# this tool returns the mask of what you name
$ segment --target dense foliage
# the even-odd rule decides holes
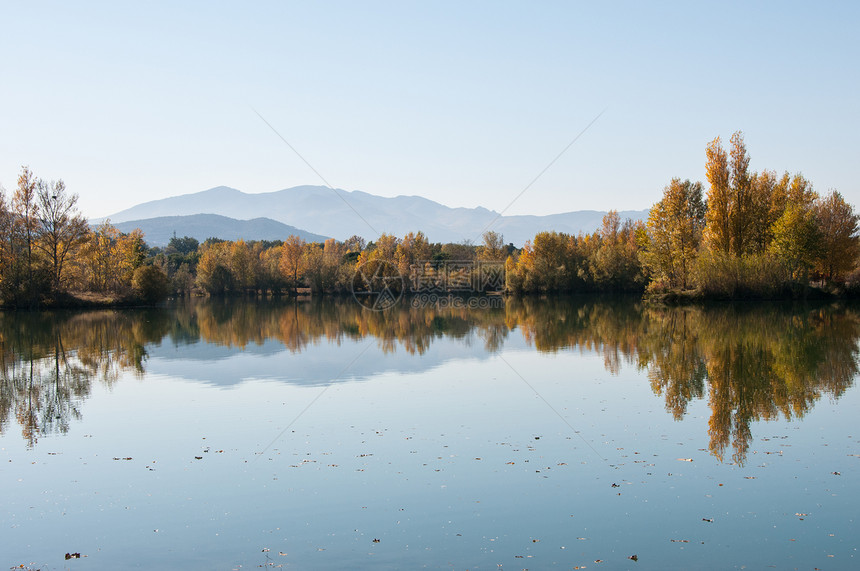
[[[731,149],[727,154],[717,136],[706,149],[707,196],[703,200],[701,184],[675,179],[665,188],[663,198],[651,210],[641,245],[652,292],[694,288],[707,297],[773,297],[804,292],[812,280],[831,285],[857,285],[849,274],[856,267],[858,258],[858,215],[835,189],[822,197],[813,190],[811,183],[800,175],[778,174],[771,171],[749,173],[749,157],[741,132],[736,132],[731,139]]]
[[[123,234],[107,223],[93,229],[77,210],[77,194],[68,192],[63,181],[47,182],[36,177],[25,166],[18,178],[17,187],[9,199],[0,187],[0,299],[5,306],[32,307],[65,299],[69,292],[82,292],[103,294],[115,301],[136,301],[132,282],[135,270],[145,263],[147,249],[141,231]]]
[[[154,302],[168,294],[300,294],[343,293],[384,283],[396,290],[430,287],[437,290],[506,291],[513,294],[622,291],[724,298],[805,296],[812,284],[834,291],[860,291],[858,215],[835,189],[821,197],[803,176],[749,171],[750,159],[741,132],[732,135],[730,151],[724,150],[719,136],[707,145],[705,171],[708,184],[672,178],[645,223],[621,219],[615,210],[608,213],[594,233],[573,235],[551,231],[541,232],[519,250],[494,231],[484,233],[482,244],[431,243],[421,231],[401,237],[384,234],[369,243],[357,235],[343,242],[308,243],[293,235],[277,241],[227,241],[211,238],[200,244],[195,238],[174,236],[165,248],[148,248],[140,230],[123,235],[108,223],[91,229],[76,209],[77,195],[67,192],[62,181],[45,183],[24,167],[9,201],[0,187],[0,297],[6,306],[34,306],[72,292],[95,292],[126,300]],[[500,279],[491,278],[488,268],[495,264]]]

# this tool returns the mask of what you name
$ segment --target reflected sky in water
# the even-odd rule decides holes
[[[772,306],[675,309],[648,308],[631,300],[586,299],[511,300],[502,311],[398,310],[377,314],[348,303],[231,302],[200,300],[163,310],[1,315],[3,349],[2,422],[0,549],[6,564],[48,568],[80,563],[90,568],[225,568],[279,566],[306,569],[353,568],[638,568],[789,567],[852,568],[856,557],[860,447],[856,442],[858,314],[850,307]],[[80,552],[87,560],[65,562],[64,553]]]

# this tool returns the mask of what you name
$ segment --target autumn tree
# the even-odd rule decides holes
[[[763,251],[763,241],[756,231],[767,223],[770,203],[768,194],[772,189],[768,181],[759,180],[749,173],[749,158],[742,132],[738,131],[731,136],[731,149],[728,154],[722,147],[719,136],[709,143],[706,150],[706,174],[709,184],[707,199],[708,210],[707,215],[706,240],[712,252],[737,257]]]
[[[119,235],[119,231],[109,223],[109,219],[105,221],[90,232],[80,249],[73,264],[78,267],[79,281],[80,288],[96,291],[106,291],[112,278],[111,261],[116,255],[115,248],[116,239]]]
[[[338,244],[335,239],[329,238],[321,245],[317,243],[307,244],[304,249],[302,262],[305,269],[306,280],[314,293],[318,293],[335,291],[341,287],[339,271],[341,261],[345,252],[342,244]]]
[[[116,250],[118,255],[118,259],[114,261],[119,279],[124,286],[130,284],[135,270],[141,266],[146,258],[148,248],[146,244],[142,230],[137,228],[127,233],[120,233],[116,241]]]
[[[344,247],[347,252],[352,252],[359,253],[363,251],[366,247],[367,243],[365,239],[357,235],[353,235],[344,242]]]
[[[857,262],[860,249],[858,241],[858,216],[851,205],[846,202],[839,192],[833,190],[823,198],[818,200],[815,205],[815,211],[819,229],[820,255],[818,262],[818,270],[830,280],[838,280],[854,267]]]
[[[282,256],[282,245],[276,245],[262,250],[259,254],[259,259],[258,263],[259,271],[258,277],[260,289],[275,293],[286,289],[287,285],[286,280],[280,269],[280,263]]]
[[[705,207],[702,196],[702,185],[698,182],[694,183],[674,178],[664,190],[663,198],[651,208],[647,224],[647,239],[644,247],[643,258],[653,274],[670,286],[685,288],[689,286],[691,270],[697,257],[705,221]]]
[[[254,256],[252,251],[244,240],[241,239],[230,244],[228,262],[228,266],[233,277],[233,285],[238,289],[244,291],[252,289],[256,289],[257,273],[257,262],[258,258]]]
[[[619,290],[634,290],[642,287],[643,279],[636,237],[637,224],[630,220],[621,221],[617,211],[613,210],[604,216],[602,226],[599,232],[599,239],[596,251],[590,258],[590,264],[593,278],[597,286],[602,289]]]
[[[401,274],[395,259],[396,254],[400,241],[396,236],[384,233],[373,243],[369,243],[359,256],[355,264],[353,274],[350,278],[353,291],[377,291],[390,290],[398,292],[404,287],[409,276]]]
[[[707,198],[708,209],[707,214],[706,239],[712,251],[727,254],[731,253],[731,215],[730,176],[728,162],[728,155],[722,146],[720,137],[716,137],[706,147],[706,177],[709,183]]]
[[[212,295],[221,295],[234,289],[235,282],[231,267],[231,243],[224,241],[213,241],[207,240],[201,248],[201,255],[197,267],[197,285]]]
[[[484,261],[504,261],[507,256],[507,249],[504,243],[504,239],[502,234],[494,231],[485,231],[482,237],[483,244],[477,248],[477,259]]]
[[[474,261],[476,254],[476,248],[470,240],[464,240],[463,242],[457,243],[447,243],[442,245],[441,252],[444,256],[445,259],[455,261]]]
[[[13,215],[9,208],[6,196],[5,190],[0,184],[0,289],[4,290],[8,287],[7,283],[11,274],[11,271],[14,266],[14,252]]]
[[[76,269],[78,285],[82,288],[100,292],[111,292],[127,295],[131,290],[134,271],[141,266],[146,258],[148,250],[141,229],[136,229],[129,233],[122,233],[107,220],[96,228],[88,232],[70,262]]]
[[[41,290],[45,289],[41,274],[38,270],[36,242],[38,237],[39,221],[40,216],[37,192],[39,181],[27,167],[23,167],[17,181],[17,187],[11,199],[9,234],[10,260],[8,283],[3,284],[4,297],[33,305]]]
[[[394,261],[397,265],[400,275],[406,277],[410,276],[415,272],[424,272],[424,263],[431,259],[431,251],[429,243],[423,232],[419,232],[415,233],[409,232],[399,241],[396,247],[394,255]]]
[[[78,211],[76,206],[78,198],[77,194],[67,192],[65,184],[60,180],[49,184],[43,181],[38,181],[38,202],[40,213],[40,222],[38,246],[46,255],[50,266],[53,288],[59,290],[63,281],[63,271],[66,258],[70,251],[83,241],[89,230],[87,222]]]
[[[282,274],[288,279],[290,286],[295,290],[299,285],[299,280],[302,276],[304,271],[303,256],[305,246],[305,242],[302,238],[292,235],[287,238],[282,247],[280,266]]]
[[[752,252],[752,229],[757,217],[753,207],[755,203],[753,199],[750,182],[749,165],[750,158],[745,145],[742,132],[738,131],[731,136],[730,167],[730,220],[731,252],[738,257]]]
[[[574,279],[577,274],[577,261],[570,253],[571,235],[557,232],[538,232],[531,242],[527,242],[520,255],[516,269],[522,289],[527,292],[571,291],[574,287]]]

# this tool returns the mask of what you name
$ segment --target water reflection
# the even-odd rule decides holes
[[[689,400],[706,396],[712,413],[709,421],[710,451],[721,460],[731,443],[734,461],[742,464],[748,452],[751,422],[761,420],[801,418],[823,394],[836,399],[852,384],[857,371],[857,343],[860,321],[854,311],[831,308],[795,309],[757,307],[747,309],[647,311],[643,319],[656,335],[644,337],[638,363],[647,367],[653,390],[665,396],[667,409],[678,418],[682,418]]]
[[[0,430],[5,432],[12,417],[20,427],[22,435],[31,447],[40,435],[67,432],[71,419],[80,419],[80,404],[90,393],[93,380],[109,385],[115,382],[122,371],[132,370],[139,374],[144,373],[145,344],[160,339],[165,329],[157,324],[168,323],[167,313],[160,311],[127,312],[123,313],[99,311],[85,313],[41,312],[3,313],[0,317]]]
[[[80,418],[82,401],[90,394],[92,382],[110,385],[126,372],[144,376],[147,358],[157,345],[166,344],[190,351],[192,345],[210,344],[236,354],[257,346],[275,344],[294,355],[319,345],[336,350],[346,341],[375,340],[381,354],[424,355],[435,342],[480,343],[484,354],[500,351],[516,335],[541,353],[574,349],[602,354],[606,369],[615,375],[626,365],[644,371],[655,394],[664,397],[667,410],[680,421],[692,399],[706,399],[711,411],[709,427],[710,451],[721,460],[731,448],[733,461],[743,464],[749,450],[751,422],[781,418],[801,418],[820,397],[838,398],[852,383],[857,371],[857,341],[860,334],[860,316],[854,309],[836,306],[813,307],[758,304],[754,307],[678,308],[652,308],[633,301],[585,298],[534,298],[509,301],[503,309],[471,310],[463,308],[402,307],[384,312],[368,311],[350,300],[304,302],[274,301],[185,300],[165,310],[19,313],[0,314],[0,432],[17,425],[31,447],[40,435],[67,432],[72,419]]]

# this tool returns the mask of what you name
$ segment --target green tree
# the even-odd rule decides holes
[[[168,254],[174,252],[186,255],[198,250],[199,244],[198,240],[192,237],[186,236],[179,238],[175,234],[170,239],[166,250]]]
[[[166,298],[169,292],[170,284],[166,274],[160,269],[152,265],[145,265],[137,268],[134,272],[132,280],[132,287],[135,294],[143,301],[147,303],[155,303]]]
[[[773,240],[771,246],[771,251],[784,265],[791,279],[806,279],[817,258],[820,233],[813,209],[794,204],[790,204],[777,222],[773,226]]]
[[[194,277],[187,263],[182,263],[174,273],[171,279],[171,289],[180,295],[187,295],[192,291],[194,284]]]

